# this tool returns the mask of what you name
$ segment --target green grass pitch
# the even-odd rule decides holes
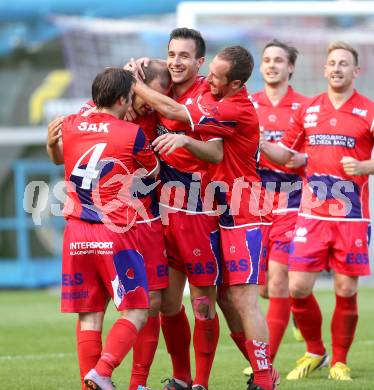
[[[59,314],[59,297],[57,291],[0,291],[0,377],[1,389],[6,390],[25,389],[30,390],[80,390],[75,349],[75,315]],[[294,389],[300,390],[351,389],[369,390],[374,388],[374,289],[360,289],[359,298],[360,317],[355,341],[349,356],[349,364],[354,382],[349,383],[333,382],[327,379],[328,370],[324,369],[316,373],[310,378],[292,383],[283,380],[279,388],[283,390]],[[211,376],[210,390],[246,389],[245,381],[242,370],[247,364],[236,349],[228,334],[222,315],[220,315],[221,335],[216,357]],[[304,353],[304,345],[295,341],[288,328],[283,344],[280,349],[276,364],[283,378],[293,366],[296,359]],[[170,363],[162,337],[150,375],[149,385],[153,390],[161,389],[160,379],[170,376]],[[324,314],[324,340],[330,352],[330,343],[329,325],[335,298],[331,291],[317,291],[317,296]],[[127,389],[132,356],[128,356],[114,374],[114,380],[120,390]],[[108,312],[105,331],[118,315],[111,308]],[[191,312],[189,302],[185,302],[191,320]],[[266,302],[262,300],[263,312],[266,308]]]

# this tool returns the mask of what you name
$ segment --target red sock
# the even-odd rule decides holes
[[[266,342],[258,342],[254,340],[246,340],[245,344],[251,366],[253,370],[254,376],[254,383],[259,386],[265,390],[273,390],[273,384],[271,374],[271,363],[269,351],[270,351],[269,344]]]
[[[134,324],[128,320],[121,318],[114,323],[107,336],[105,345],[103,350],[102,355],[95,368],[99,375],[109,377],[111,377],[113,371],[122,361],[133,346],[136,340],[138,332]]]
[[[84,377],[91,369],[95,367],[97,363],[100,358],[102,350],[102,345],[101,332],[97,331],[89,330],[81,331],[80,326],[80,322],[78,319],[76,326],[76,332],[77,350],[80,373],[81,380],[82,390],[86,390],[84,383]]]
[[[249,360],[248,357],[246,346],[245,344],[246,340],[244,332],[239,332],[235,333],[231,333],[230,335],[233,340],[237,346],[238,348],[242,353],[246,360]]]
[[[347,360],[347,355],[350,347],[353,341],[357,323],[358,321],[357,293],[350,297],[346,297],[336,296],[336,305],[331,324],[332,342],[332,359],[331,364],[332,366],[337,362],[341,362],[345,364]]]
[[[289,298],[277,297],[269,297],[269,305],[266,318],[267,323],[269,330],[269,334],[270,356],[273,363],[284,334],[289,322],[290,314],[290,303]]]
[[[146,324],[139,333],[133,348],[133,362],[129,390],[137,390],[138,386],[141,385],[145,387],[153,359],[157,348],[160,330],[160,322],[159,315],[155,316],[149,317]]]
[[[291,308],[297,324],[307,344],[307,352],[319,355],[323,355],[325,352],[325,348],[322,341],[321,329],[322,325],[322,315],[318,303],[313,294],[311,294],[305,298],[291,298]]]
[[[169,316],[161,315],[161,326],[168,351],[171,357],[173,368],[173,378],[181,380],[189,384],[191,382],[190,349],[191,333],[188,319],[186,315],[184,305],[181,310],[177,315]]]
[[[193,339],[195,354],[196,375],[193,384],[199,384],[203,386],[207,389],[208,387],[209,378],[219,338],[219,321],[217,313],[213,319],[209,320],[200,320],[195,318],[195,325]]]

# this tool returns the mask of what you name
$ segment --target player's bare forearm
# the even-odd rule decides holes
[[[260,148],[261,152],[271,161],[277,164],[282,165],[286,165],[290,160],[293,154],[293,153],[280,146],[277,144],[271,143],[266,141],[261,143]]]
[[[57,165],[63,164],[64,162],[63,150],[62,145],[59,141],[58,143],[52,146],[51,146],[47,144],[47,152],[52,162]]]
[[[221,162],[223,158],[223,141],[220,140],[216,141],[210,141],[206,142],[198,140],[188,137],[189,141],[186,146],[187,151],[188,150],[198,158],[209,163],[217,164]]]
[[[362,164],[362,175],[370,175],[374,174],[374,160],[366,160],[361,162]]]
[[[64,164],[63,148],[61,138],[61,125],[63,121],[64,117],[58,117],[50,122],[48,126],[48,131],[46,147],[47,152],[52,162],[56,164]]]
[[[150,88],[146,85],[138,80],[134,87],[134,92],[147,102],[147,104],[162,115],[170,119],[178,120],[184,122],[189,123],[189,118],[187,112],[184,107],[184,106],[178,103],[171,98],[160,93]]]
[[[218,140],[204,142],[185,135],[168,133],[170,134],[164,134],[155,139],[152,144],[155,152],[162,154],[164,153],[168,155],[172,153],[179,148],[184,148],[188,150],[198,158],[209,163],[219,163],[223,158],[223,148],[222,141]]]
[[[296,169],[301,167],[306,166],[307,162],[307,155],[304,153],[295,153],[295,155],[294,153],[288,162],[287,162],[286,166],[287,168]]]
[[[374,160],[366,160],[360,161],[351,157],[347,156],[342,158],[341,163],[346,174],[350,176],[370,175],[374,174]]]

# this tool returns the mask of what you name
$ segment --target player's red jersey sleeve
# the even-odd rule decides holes
[[[151,142],[157,138],[157,131],[156,131],[158,119],[156,114],[157,113],[153,111],[139,117],[137,122],[142,129],[146,135],[146,136]]]
[[[154,153],[151,148],[151,146],[143,130],[139,127],[135,138],[133,152],[134,157],[139,166],[143,168],[150,174],[157,169],[158,165],[158,161]]]
[[[195,132],[199,132],[203,140],[208,140],[215,137],[220,138],[230,138],[234,135],[237,124],[236,118],[240,115],[239,108],[236,104],[235,98],[229,101],[223,99],[218,101],[211,94],[209,90],[206,90],[196,101],[191,104],[185,105],[187,111],[190,119],[191,130]]]
[[[303,119],[304,114],[305,110],[304,105],[295,111],[295,112],[289,123],[289,126],[283,136],[279,144],[284,146],[288,149],[295,151],[299,151],[303,149],[305,142],[305,131]]]

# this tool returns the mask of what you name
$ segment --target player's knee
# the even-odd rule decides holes
[[[234,301],[234,306],[238,313],[241,318],[253,317],[256,316],[259,310],[259,305],[257,301],[250,300],[245,303],[238,300]]]
[[[228,324],[230,328],[230,330],[236,325],[235,322],[235,317],[237,317],[237,312],[235,311],[231,302],[229,299],[227,294],[219,294],[218,292],[217,299],[217,303],[225,317]]]
[[[293,298],[304,298],[308,296],[312,293],[312,288],[308,286],[305,285],[299,281],[293,281],[291,280],[289,284],[289,295]]]
[[[217,289],[217,302],[220,307],[225,307],[228,305],[230,305],[230,300],[228,294],[228,288],[224,286],[218,286]]]
[[[160,310],[161,306],[161,292],[159,291],[152,291],[149,293],[150,301],[150,305],[149,314],[150,316],[154,316],[158,314]]]
[[[283,279],[285,278],[274,277],[269,280],[269,285],[268,289],[269,291],[269,295],[273,297],[286,297],[289,295],[288,288],[288,280],[287,278]]]
[[[134,324],[134,325],[137,329],[139,331],[143,328],[146,323],[148,319],[148,310],[146,309],[127,309],[121,313],[121,318],[125,319],[129,321]]]
[[[139,327],[140,329],[144,327],[148,319],[148,314],[149,316],[148,310],[141,310],[139,314],[138,313],[138,317]]]
[[[79,314],[80,328],[82,330],[88,330],[101,331],[104,317],[104,312],[96,312],[94,313],[81,313]]]
[[[233,286],[230,296],[233,307],[239,314],[241,318],[247,317],[249,315],[251,316],[259,310],[258,301],[258,292],[254,289],[250,288],[250,286],[243,286],[239,287]]]
[[[195,318],[199,320],[206,320],[211,319],[214,317],[215,313],[214,303],[209,296],[200,296],[202,297],[198,297],[192,298],[192,306]]]
[[[335,294],[341,297],[347,297],[345,298],[351,297],[355,294],[357,293],[357,288],[355,285],[345,284],[341,283],[343,284],[337,284],[335,287]]]
[[[225,312],[227,308],[231,306],[229,300],[228,301],[227,297],[221,297],[217,296],[217,303],[220,308],[223,312]]]
[[[164,297],[163,296],[160,307],[160,311],[163,315],[170,316],[178,314],[180,312],[182,305],[178,302],[175,301],[171,299],[164,299]]]

